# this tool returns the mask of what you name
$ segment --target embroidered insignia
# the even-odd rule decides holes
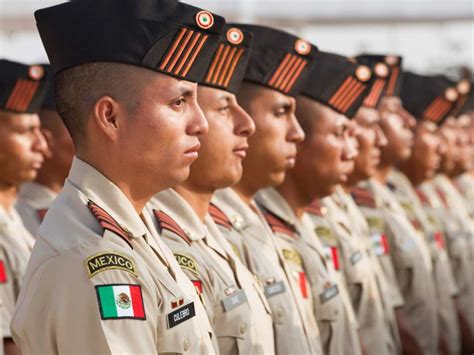
[[[310,205],[305,208],[305,211],[308,213],[313,215],[322,217],[323,216],[327,213],[327,208],[321,204],[319,200],[314,200]]]
[[[184,298],[182,297],[180,297],[176,299],[171,301],[171,308],[174,309],[179,307],[183,305],[184,303]]]
[[[233,27],[228,30],[226,34],[226,38],[231,44],[238,45],[243,42],[244,36],[241,30],[237,28]]]
[[[360,82],[365,82],[371,79],[371,73],[370,68],[364,65],[359,65],[361,66],[358,66],[355,72],[355,74],[358,80],[362,81]]]
[[[335,108],[343,113],[345,113],[365,90],[367,85],[363,83],[363,80],[357,79],[350,75],[344,81],[331,97],[328,103]],[[363,78],[367,76],[366,74],[362,74],[367,71],[364,69],[359,70],[359,75]],[[366,67],[368,71],[369,77],[370,79],[370,69]]]
[[[3,260],[0,260],[0,284],[6,283],[8,279],[5,267]]]
[[[290,249],[282,249],[282,252],[285,259],[286,260],[295,264],[299,266],[302,266],[303,264],[301,257],[297,251]]]
[[[446,89],[444,95],[447,100],[451,102],[453,102],[457,100],[459,96],[459,95],[456,89],[451,87]]]
[[[104,230],[108,230],[114,233],[123,239],[133,249],[132,245],[130,244],[129,237],[123,227],[109,214],[103,209],[92,201],[90,199],[88,202],[88,206],[90,210]]]
[[[387,87],[386,95],[389,96],[394,96],[396,86],[400,71],[400,68],[394,64],[392,68],[390,76]],[[398,62],[398,58],[395,58],[397,62]],[[388,63],[386,63],[390,65],[392,64]]]
[[[449,205],[448,200],[446,195],[442,189],[438,187],[435,187],[435,189],[440,198],[442,202],[445,207],[449,207]]]
[[[299,272],[299,282],[301,293],[303,298],[307,299],[308,297],[307,284],[306,277],[306,273],[304,272]]]
[[[386,79],[377,78],[372,86],[370,91],[366,98],[364,99],[363,104],[368,107],[374,107],[377,105],[386,83]]]
[[[337,244],[337,240],[334,233],[333,233],[332,229],[326,226],[321,226],[319,225],[315,227],[315,232],[324,244],[331,245],[335,245]]]
[[[451,98],[455,95],[457,99],[457,90],[450,88],[446,91],[444,96],[438,96],[425,110],[422,115],[423,118],[426,118],[436,123],[450,111],[453,106],[454,100],[451,101]],[[455,90],[451,92],[449,89]]]
[[[85,260],[85,263],[89,278],[91,278],[101,272],[108,270],[122,270],[128,272],[136,277],[138,277],[136,270],[135,264],[132,258],[123,254],[113,251],[95,254],[91,256]]]
[[[284,93],[288,93],[293,87],[300,76],[308,61],[296,55],[289,53],[287,53],[283,58],[273,74],[267,84],[272,87],[284,92]]]
[[[458,91],[461,95],[465,95],[468,94],[471,88],[471,85],[469,81],[465,79],[464,79],[459,82],[458,82],[456,87]]]
[[[385,222],[382,218],[370,216],[367,216],[366,219],[370,229],[373,229],[379,231],[383,231],[385,228]]]
[[[228,229],[232,229],[232,225],[231,222],[228,218],[223,211],[213,204],[211,203],[209,206],[208,211],[215,223]]]
[[[372,192],[369,190],[364,188],[356,187],[351,190],[351,195],[357,205],[372,208],[376,208],[376,202]]]
[[[198,271],[197,264],[194,258],[188,255],[183,254],[179,253],[174,253],[174,255],[180,267],[186,269],[195,273],[198,274]]]
[[[381,256],[390,254],[389,253],[389,246],[388,239],[386,235],[382,233],[371,233],[370,238],[371,236],[373,250],[376,256]]]
[[[40,209],[36,210],[37,216],[41,223],[43,221],[48,210],[47,208],[43,209]]]
[[[378,77],[385,78],[387,77],[389,73],[389,69],[386,64],[385,64],[381,62],[375,64],[374,70]]]
[[[297,237],[298,233],[294,227],[282,219],[271,212],[265,209],[262,210],[263,214],[267,222],[274,233],[280,233],[288,235],[292,237]]]
[[[214,19],[212,14],[210,12],[206,11],[199,11],[196,15],[195,19],[198,26],[203,29],[208,29],[212,27],[214,23]]]
[[[194,302],[189,303],[189,304],[177,309],[174,311],[168,314],[167,317],[168,329],[170,329],[192,318],[196,315],[195,310]]]
[[[221,86],[225,88],[228,86],[231,80],[239,61],[244,52],[244,48],[240,48],[233,46],[221,43],[218,48],[214,56],[206,76],[205,82],[211,84]]]
[[[311,45],[307,42],[301,39],[298,39],[295,43],[295,50],[298,54],[303,55],[307,55],[310,53],[311,49]]]
[[[34,81],[26,79],[18,79],[5,105],[6,109],[14,111],[25,111],[30,104],[35,94],[39,87],[40,83],[39,81]]]
[[[109,284],[105,285],[99,285],[95,286],[102,320],[115,319],[131,319],[146,320],[145,310],[143,300],[141,286],[139,285],[125,284]]]
[[[421,203],[426,206],[431,207],[431,203],[427,195],[419,188],[418,187],[415,191]]]
[[[33,65],[29,67],[28,72],[29,77],[33,80],[40,80],[44,75],[44,70],[42,66],[38,65]]]
[[[167,230],[175,234],[185,240],[187,244],[191,245],[191,241],[188,237],[183,229],[178,225],[176,221],[163,211],[153,210],[153,212],[158,223],[160,231],[161,234],[162,230]]]
[[[334,269],[337,271],[340,269],[339,254],[338,249],[336,246],[326,245],[324,247],[325,254],[327,259],[331,261],[332,261]]]
[[[387,64],[391,66],[395,66],[398,65],[400,59],[395,56],[386,56],[384,59]]]

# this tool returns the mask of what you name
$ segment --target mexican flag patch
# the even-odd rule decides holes
[[[144,320],[146,319],[141,288],[139,285],[121,284],[111,284],[109,285],[100,285],[96,286],[96,289],[101,316],[102,320],[113,319],[137,319]]]

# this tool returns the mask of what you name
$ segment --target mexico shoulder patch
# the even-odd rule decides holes
[[[131,319],[146,320],[145,310],[143,300],[141,285],[121,284],[110,284],[106,285],[95,285],[102,320],[115,319]]]
[[[89,278],[91,278],[97,274],[104,271],[113,269],[126,271],[137,277],[136,269],[135,264],[132,258],[123,254],[113,251],[95,254],[91,256],[85,260],[86,267],[88,274]]]
[[[196,274],[198,274],[198,270],[196,262],[194,258],[188,255],[183,254],[179,253],[174,253],[174,255],[180,267],[186,269],[195,273]]]

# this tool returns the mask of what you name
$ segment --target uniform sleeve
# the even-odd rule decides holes
[[[11,337],[10,328],[10,323],[14,312],[16,299],[15,290],[15,285],[14,276],[11,268],[10,263],[6,257],[0,253],[0,313],[1,331],[2,337],[6,338]]]
[[[57,256],[43,263],[34,273],[23,291],[24,295],[19,305],[13,326],[15,341],[19,341],[23,353],[96,353],[104,354],[127,353],[152,353],[156,351],[158,309],[161,302],[146,282],[146,275],[140,275],[144,270],[137,269],[136,276],[122,269],[106,269],[89,278],[83,258],[80,254],[70,254],[66,256]]]

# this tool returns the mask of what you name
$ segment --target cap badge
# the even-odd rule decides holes
[[[466,94],[470,91],[471,87],[470,83],[468,80],[464,79],[459,82],[458,82],[457,86],[457,90],[461,95],[465,95]]]
[[[450,87],[445,90],[445,97],[448,101],[453,102],[457,100],[458,96],[458,92],[454,88]]]
[[[203,29],[208,29],[212,27],[214,23],[214,19],[212,14],[210,12],[206,11],[201,11],[196,14],[196,22],[199,27]]]
[[[386,56],[385,59],[385,63],[391,66],[395,66],[399,64],[399,58],[395,56]]]
[[[389,72],[389,70],[386,64],[379,62],[380,63],[376,63],[374,69],[377,76],[384,78],[388,76]]]
[[[34,80],[40,80],[44,75],[44,70],[42,66],[38,65],[33,65],[29,67],[28,72],[29,77]]]
[[[359,65],[355,72],[356,77],[362,82],[364,82],[368,81],[371,77],[371,73],[370,69],[367,66],[363,65]]]
[[[237,28],[233,27],[228,30],[226,36],[227,39],[231,44],[238,45],[243,42],[244,36],[241,30]]]
[[[302,55],[306,55],[310,53],[311,49],[311,45],[308,42],[301,39],[298,39],[295,43],[295,50],[298,54]]]

